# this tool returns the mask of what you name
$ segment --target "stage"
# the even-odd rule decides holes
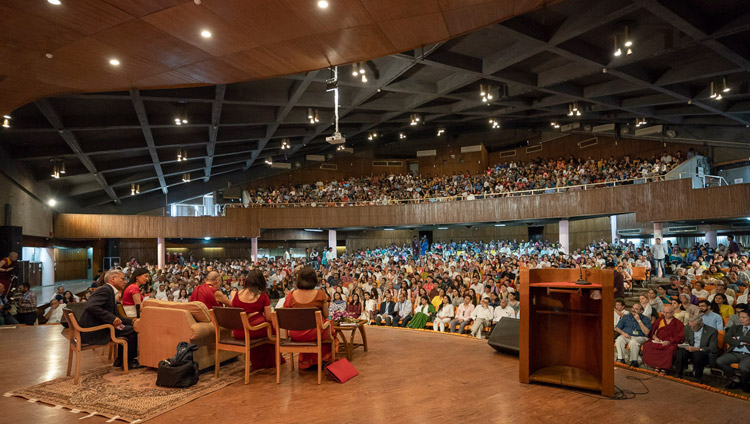
[[[316,372],[292,371],[287,363],[282,369],[281,384],[275,384],[275,370],[265,370],[252,375],[249,385],[236,383],[155,418],[148,423],[205,422],[321,423],[385,422],[418,423],[464,422],[503,423],[657,422],[661,424],[700,422],[733,423],[745,422],[737,415],[748,408],[747,402],[674,382],[620,369],[614,373],[617,387],[637,392],[644,391],[643,385],[626,376],[641,377],[650,392],[629,400],[613,400],[590,393],[550,386],[518,383],[518,358],[497,353],[483,340],[419,331],[367,326],[369,353],[356,349],[352,362],[361,374],[343,385],[326,380],[319,387],[316,383]],[[68,340],[61,334],[61,326],[0,328],[0,355],[5,359],[0,386],[1,393],[65,376]],[[84,415],[31,402],[15,397],[1,397],[0,423],[79,423]],[[106,359],[97,352],[83,352],[81,364],[83,370],[101,366]],[[84,419],[85,424],[104,423],[106,418],[96,416]]]

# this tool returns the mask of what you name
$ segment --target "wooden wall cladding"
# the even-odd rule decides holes
[[[141,265],[146,263],[153,264],[157,264],[157,238],[142,238],[132,239],[124,238],[120,240],[120,256],[122,264],[127,261],[134,256]]]
[[[315,1],[279,0],[210,0],[198,5],[186,0],[81,0],[64,2],[60,7],[41,1],[15,1],[0,3],[0,14],[3,18],[4,48],[0,63],[0,112],[7,113],[37,98],[62,93],[158,88],[225,83],[290,74],[376,58],[443,41],[481,27],[531,11],[560,0],[350,0],[333,1],[327,10],[318,9]],[[199,31],[208,28],[214,34],[210,40],[202,38]],[[106,61],[116,56],[122,64],[114,69]],[[54,59],[46,59],[45,52],[53,53]]]
[[[694,190],[690,180],[685,179],[562,193],[470,201],[382,206],[302,208],[229,208],[226,217],[208,218],[180,218],[112,215],[84,215],[62,214],[57,216],[55,222],[55,236],[59,238],[142,238],[146,237],[193,238],[208,236],[215,237],[251,237],[260,235],[259,228],[272,229],[372,227],[427,225],[474,222],[506,222],[533,219],[580,217],[635,213],[638,222],[659,222],[746,217],[750,209],[750,183]]]
[[[55,281],[63,281],[81,279],[87,278],[88,263],[87,259],[87,249],[83,248],[64,249],[58,248],[54,248],[55,264]]]

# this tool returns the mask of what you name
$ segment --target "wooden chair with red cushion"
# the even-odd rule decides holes
[[[330,320],[324,323],[321,311],[315,308],[278,308],[272,314],[272,320],[276,333],[275,341],[276,351],[277,384],[280,383],[280,370],[281,354],[286,353],[317,353],[318,359],[318,385],[322,380],[322,344],[331,344],[332,361],[335,361],[336,350],[334,346],[335,337]],[[290,339],[287,332],[287,338],[281,338],[279,333],[282,329],[292,331],[302,331],[315,329],[317,334],[316,341],[306,342],[299,342]],[[322,336],[325,331],[329,332],[330,338],[324,340]],[[290,362],[294,370],[294,361],[293,356]]]

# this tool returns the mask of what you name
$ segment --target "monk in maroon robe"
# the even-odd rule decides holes
[[[672,305],[664,305],[663,316],[656,321],[651,327],[650,340],[643,345],[643,363],[656,369],[656,371],[662,374],[666,374],[666,370],[670,369],[679,344],[684,342],[684,326],[681,321],[674,317],[674,311]]]

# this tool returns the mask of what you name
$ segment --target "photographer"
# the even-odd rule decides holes
[[[7,297],[8,292],[12,290],[11,282],[14,275],[16,275],[17,263],[18,257],[18,253],[14,252],[10,252],[7,258],[3,258],[0,262],[0,282],[5,288],[0,292],[0,296]]]
[[[10,311],[11,305],[9,301],[1,294],[5,292],[5,288],[4,284],[0,283],[0,326],[5,325],[15,325],[19,323],[13,316]]]

